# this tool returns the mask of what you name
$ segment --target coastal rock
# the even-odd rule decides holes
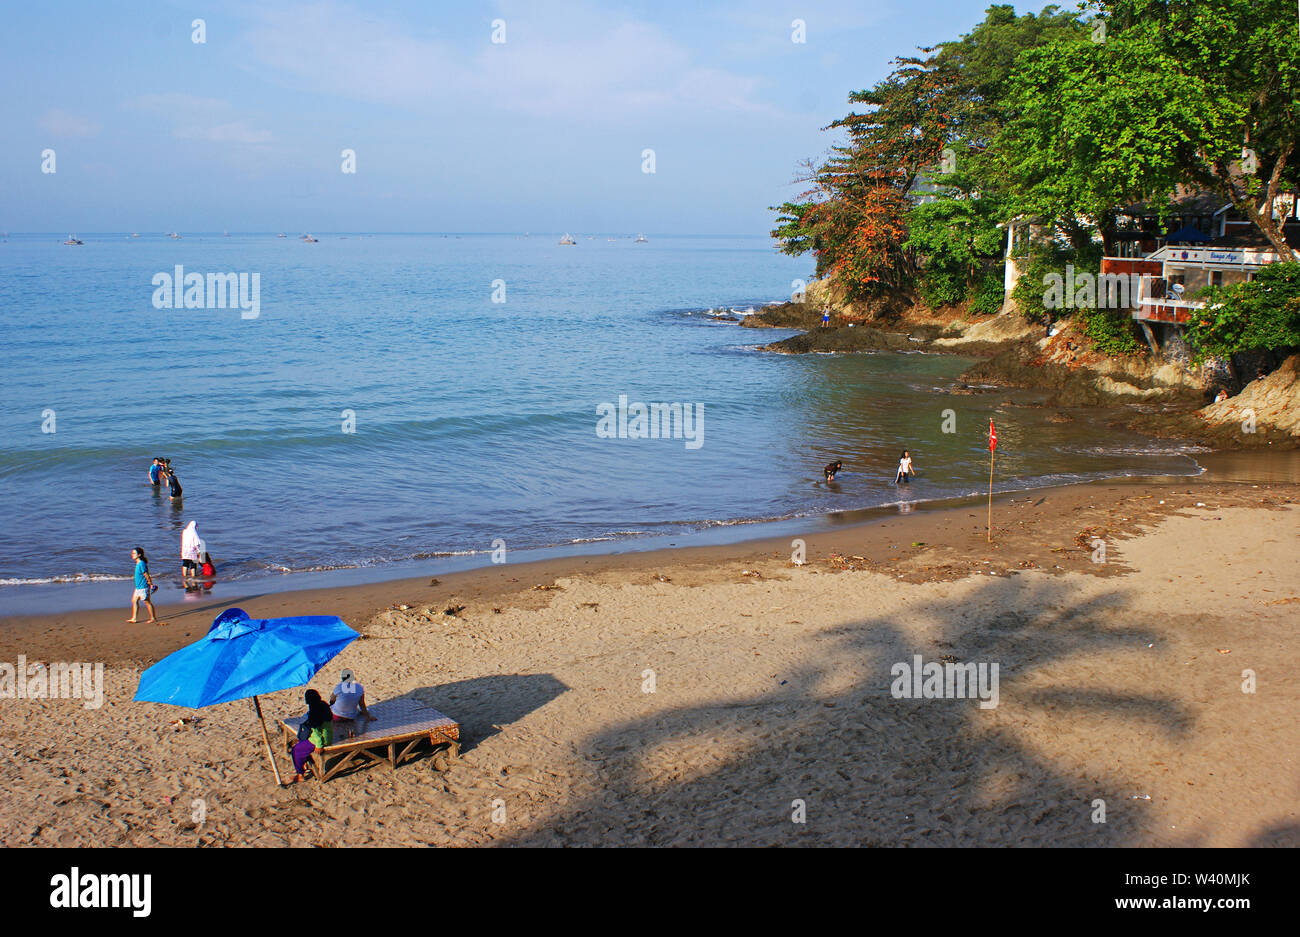
[[[1249,424],[1252,417],[1256,428],[1261,426],[1300,438],[1300,353],[1288,358],[1272,373],[1249,383],[1239,394],[1221,402],[1211,404],[1198,411],[1198,416],[1213,426],[1240,428],[1244,424]]]
[[[960,327],[950,328],[949,332],[936,339],[934,344],[939,347],[963,353],[985,350],[1004,345],[1009,341],[1017,341],[1028,337],[1039,330],[1016,312],[1004,312],[984,321]]]
[[[1048,391],[1046,405],[1054,407],[1099,406],[1109,402],[1139,403],[1158,402],[1190,408],[1201,399],[1201,389],[1192,383],[1164,383],[1178,368],[1155,368],[1143,357],[1109,358],[1089,352],[1062,337],[1060,344],[1045,348],[1043,341],[1023,340],[974,365],[961,375],[964,382],[1004,384]]]
[[[763,346],[761,350],[787,354],[821,353],[844,353],[885,350],[908,350],[916,347],[904,333],[884,331],[865,326],[850,327],[844,326],[836,328],[816,328],[802,334]]]
[[[801,303],[787,302],[765,308],[759,312],[743,317],[741,326],[747,328],[785,328],[812,329],[820,326],[822,306],[807,302]]]

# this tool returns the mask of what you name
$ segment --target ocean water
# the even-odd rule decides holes
[[[0,242],[0,375],[0,602],[38,583],[127,579],[132,546],[143,546],[163,583],[179,578],[180,530],[195,519],[225,582],[316,570],[401,567],[446,555],[489,558],[495,543],[512,551],[595,543],[619,544],[731,525],[760,536],[748,523],[977,493],[988,484],[987,419],[998,419],[998,491],[1113,475],[1196,473],[1189,453],[1110,426],[1096,413],[1055,424],[1043,408],[1003,405],[1013,394],[947,394],[967,359],[925,354],[780,356],[754,350],[790,332],[746,329],[712,318],[711,310],[749,311],[785,298],[810,264],[776,253],[765,238],[584,236],[572,248],[557,245],[558,235],[320,235],[318,244],[267,234],[161,236],[83,235],[84,247],[64,246],[56,235],[12,235]],[[258,274],[257,318],[233,309],[157,309],[153,277],[180,264],[186,272]],[[597,432],[599,406],[627,402],[682,404],[700,416],[698,440],[602,438]],[[145,482],[153,455],[170,457],[185,491],[178,505]],[[920,473],[907,491],[891,485],[899,451],[909,447]],[[838,457],[846,467],[836,485],[823,484],[820,467]],[[942,431],[949,408],[957,431]]]

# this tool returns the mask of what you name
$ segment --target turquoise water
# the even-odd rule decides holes
[[[987,484],[986,419],[999,419],[999,488],[1027,487],[1106,475],[1193,472],[1188,457],[1086,415],[1068,424],[1049,423],[1041,408],[994,408],[1009,395],[947,395],[966,359],[918,354],[780,356],[757,352],[753,346],[792,333],[751,330],[710,318],[710,309],[749,310],[787,297],[809,263],[780,255],[762,238],[652,236],[649,244],[580,235],[576,247],[559,247],[555,235],[320,235],[318,244],[264,235],[186,235],[176,241],[157,234],[83,236],[84,247],[63,246],[63,235],[10,236],[0,244],[0,306],[4,313],[0,418],[0,601],[38,582],[128,578],[132,546],[143,546],[164,583],[179,576],[180,530],[194,519],[227,582],[309,570],[387,566],[443,556],[490,556],[495,540],[513,550],[593,543],[623,543],[758,520],[797,517],[978,492]],[[260,309],[255,319],[235,309],[157,309],[152,278],[179,265],[189,272],[258,274]],[[622,396],[633,402],[686,404],[702,411],[702,440],[600,438],[596,408]],[[154,493],[145,479],[153,455],[170,457],[185,490],[180,505]],[[911,448],[920,475],[903,495],[890,482],[902,447]],[[838,457],[846,464],[837,486],[823,484],[820,467]],[[952,409],[957,432],[943,433],[944,409]],[[504,302],[493,302],[494,281],[504,281]]]

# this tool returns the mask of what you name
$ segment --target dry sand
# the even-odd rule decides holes
[[[0,839],[6,845],[719,844],[752,845],[1300,845],[1300,731],[1297,727],[1300,601],[1300,485],[1186,482],[1079,486],[998,499],[994,545],[986,544],[982,505],[891,518],[807,537],[807,565],[793,566],[789,540],[499,567],[427,581],[250,597],[237,603],[255,615],[338,613],[364,634],[312,683],[327,693],[344,665],[354,669],[372,701],[410,694],[461,721],[466,750],[449,772],[439,775],[425,758],[396,769],[373,766],[322,784],[274,787],[249,702],[194,712],[131,701],[142,667],[200,636],[225,603],[167,610],[163,626],[126,626],[122,610],[6,620],[0,627],[0,660],[105,660],[107,703],[95,710],[71,700],[1,700]],[[984,710],[974,700],[894,699],[890,668],[914,656],[1000,664],[1000,705]],[[302,711],[300,690],[262,698],[269,718]],[[1243,670],[1257,674],[1257,692],[1242,692]],[[1106,542],[1106,563],[1093,563],[1094,538]],[[791,822],[794,801],[804,802],[807,823]],[[199,718],[178,731],[171,725],[179,716]],[[1092,822],[1101,799],[1107,822]]]

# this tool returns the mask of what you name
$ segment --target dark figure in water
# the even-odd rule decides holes
[[[842,470],[842,461],[838,460],[827,465],[823,470],[826,481],[833,481],[838,473]]]
[[[175,474],[168,468],[163,471],[162,476],[163,483],[167,486],[170,498],[174,500],[178,500],[182,497],[183,491],[178,479]]]

